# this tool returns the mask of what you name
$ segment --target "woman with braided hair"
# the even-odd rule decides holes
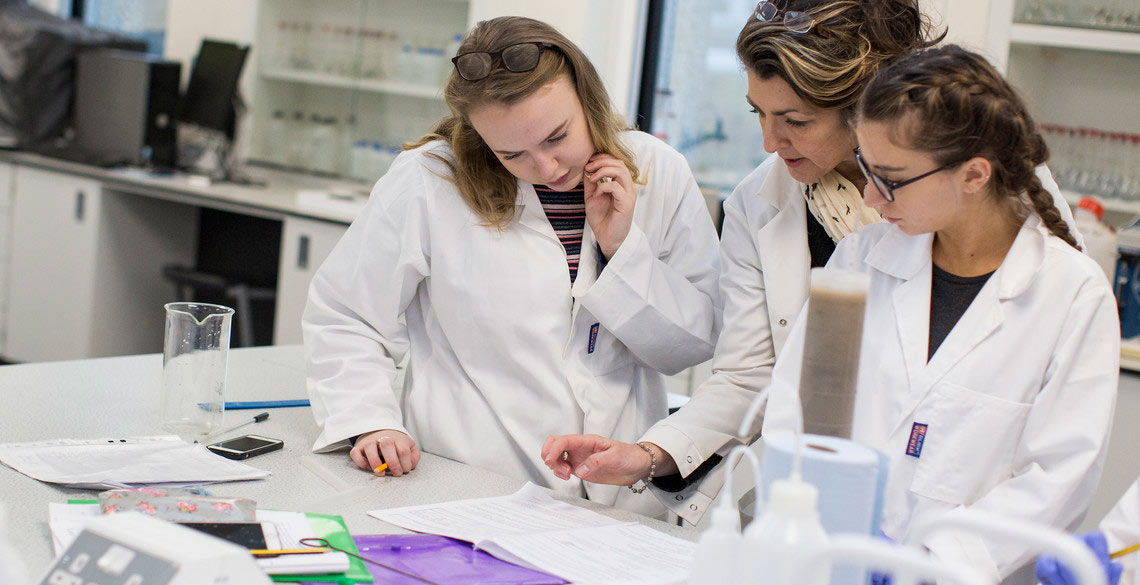
[[[757,393],[768,384],[776,361],[808,295],[810,267],[825,265],[839,240],[860,227],[883,219],[875,210],[861,205],[865,178],[859,170],[854,153],[856,140],[850,123],[858,97],[874,74],[890,62],[941,40],[921,13],[918,0],[778,0],[760,2],[737,36],[736,51],[748,77],[747,105],[757,116],[769,157],[740,183],[724,204],[725,219],[721,239],[721,292],[724,324],[713,359],[713,373],[682,410],[651,427],[636,444],[602,436],[564,435],[548,438],[543,448],[543,459],[557,477],[569,480],[572,474],[588,482],[627,485],[652,477],[649,492],[687,521],[698,523],[723,484],[723,465],[717,465],[734,446],[752,441],[761,431],[758,419],[747,436],[738,436],[741,420]],[[1037,171],[1057,201],[1064,201],[1046,168]],[[1071,212],[1063,206],[1064,219],[1071,223]]]
[[[856,269],[870,276],[852,439],[879,449],[892,460],[881,525],[886,536],[901,541],[918,519],[962,508],[1073,529],[1087,510],[1103,465],[1117,389],[1120,330],[1114,297],[1096,263],[1082,253],[1034,171],[1048,157],[1046,146],[1017,93],[981,56],[952,45],[921,52],[889,65],[869,83],[856,108],[857,161],[867,180],[863,201],[888,221],[866,227],[840,243],[828,264]],[[988,572],[994,582],[1005,579],[1030,559],[1028,551],[1009,543],[956,533],[936,536],[924,543],[936,556]],[[801,322],[793,331],[775,369],[763,432],[793,429],[804,334]]]

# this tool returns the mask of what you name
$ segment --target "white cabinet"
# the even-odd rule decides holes
[[[301,319],[307,298],[309,284],[315,272],[347,230],[347,225],[297,218],[286,218],[283,225],[274,332],[274,345],[302,343]]]
[[[16,361],[61,360],[162,351],[163,303],[171,299],[173,288],[162,280],[161,267],[170,262],[193,264],[197,222],[194,208],[155,199],[107,191],[99,182],[70,175],[24,167],[16,169],[12,214],[11,254],[7,342],[3,357]]]

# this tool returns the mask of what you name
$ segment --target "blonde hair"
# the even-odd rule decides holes
[[[822,2],[814,0],[775,0],[779,14],[772,21],[760,21],[751,16],[739,34],[736,45],[737,54],[744,66],[763,79],[779,76],[805,101],[819,108],[840,110],[848,120],[862,90],[875,73],[888,62],[941,41],[946,32],[932,39],[932,25],[921,12],[917,0],[837,0]],[[786,11],[801,11],[815,20],[814,27],[805,33],[792,32],[782,22]]]
[[[455,184],[466,204],[483,219],[486,225],[503,229],[514,219],[517,194],[517,180],[502,164],[472,126],[469,116],[473,110],[488,103],[514,105],[563,76],[573,83],[584,112],[591,140],[596,151],[609,154],[622,161],[629,170],[634,181],[639,182],[640,174],[633,161],[633,153],[620,142],[619,135],[626,127],[624,119],[614,112],[607,92],[596,70],[582,51],[554,28],[537,20],[521,17],[501,17],[479,22],[462,42],[457,54],[479,51],[494,52],[518,43],[541,42],[554,46],[543,49],[537,66],[530,72],[514,72],[496,66],[486,78],[476,81],[466,81],[453,69],[445,87],[444,96],[451,113],[438,122],[434,129],[417,141],[403,145],[406,150],[418,147],[435,140],[447,141],[454,156],[454,162],[434,153],[430,155],[446,164],[452,173],[446,178]]]
[[[910,56],[890,65],[872,80],[858,103],[857,121],[900,122],[895,128],[900,144],[931,154],[938,165],[963,162],[977,156],[988,160],[992,166],[991,189],[998,201],[1006,202],[1013,216],[1022,222],[1032,208],[1051,232],[1075,248],[1080,249],[1050,195],[1043,187],[1035,171],[1048,157],[1048,149],[1023,101],[1010,84],[981,56],[956,45],[949,45]]]

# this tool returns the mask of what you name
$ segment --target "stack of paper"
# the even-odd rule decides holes
[[[535,485],[529,483],[518,492],[509,496],[467,500],[368,512],[371,516],[409,530],[447,536],[474,543],[476,547],[507,561],[556,575],[573,582],[656,585],[682,583],[687,580],[696,545],[636,523],[623,523],[588,510],[555,500]]]
[[[267,478],[271,473],[210,453],[203,446],[189,444],[175,436],[156,436],[83,440],[65,439],[38,442],[0,444],[0,462],[25,475],[41,481],[91,489],[104,489],[159,484],[197,484],[259,479]]]

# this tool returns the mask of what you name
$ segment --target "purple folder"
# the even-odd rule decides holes
[[[359,535],[353,537],[361,556],[421,577],[428,581],[443,585],[561,585],[568,582],[555,576],[509,563],[476,549],[469,543],[441,536],[425,534],[397,534],[393,535]],[[405,576],[371,563],[364,563],[379,585],[425,585],[424,581]]]

